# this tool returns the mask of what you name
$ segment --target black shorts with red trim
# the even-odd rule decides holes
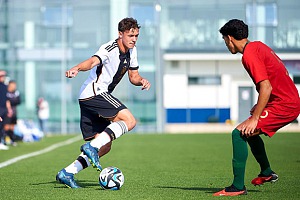
[[[80,126],[84,140],[88,141],[89,140],[93,139],[96,134],[104,131],[107,126],[111,123],[108,119],[117,115],[119,111],[128,108],[116,98],[109,93],[105,92],[90,99],[84,100],[79,100],[80,109],[81,113]]]

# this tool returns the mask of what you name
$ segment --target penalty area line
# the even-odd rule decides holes
[[[76,137],[66,140],[66,141],[54,144],[44,149],[34,152],[13,158],[4,162],[0,163],[0,168],[1,168],[5,167],[22,160],[32,157],[36,156],[49,152],[62,146],[67,145],[73,143],[82,139],[82,136],[76,136]]]

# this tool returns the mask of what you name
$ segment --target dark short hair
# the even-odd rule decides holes
[[[233,19],[229,21],[218,31],[224,36],[228,36],[229,35],[233,37],[237,40],[241,40],[247,38],[248,38],[248,25],[246,24],[241,20],[235,19]]]
[[[125,18],[121,20],[118,25],[118,31],[123,32],[127,30],[129,30],[133,28],[134,29],[139,29],[140,27],[136,19],[132,18]]]

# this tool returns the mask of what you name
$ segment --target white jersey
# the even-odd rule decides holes
[[[113,40],[101,46],[98,51],[93,55],[98,57],[100,61],[99,65],[93,67],[90,71],[89,76],[82,86],[80,92],[79,99],[85,99],[93,97],[102,93],[107,92],[111,93],[127,71],[130,70],[136,70],[139,68],[137,58],[137,52],[136,47],[132,48],[126,53],[122,53],[119,48],[116,40]]]

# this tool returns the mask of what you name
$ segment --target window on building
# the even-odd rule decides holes
[[[250,3],[246,5],[246,17],[248,25],[253,26],[277,26],[278,22],[277,17],[277,4],[275,3],[268,3],[260,4],[254,3]]]
[[[200,76],[194,77],[196,76],[191,76],[189,77],[188,78],[188,85],[221,85],[221,77],[219,76]]]
[[[72,26],[73,22],[72,12],[72,8],[68,7],[44,7],[41,9],[43,16],[43,24],[46,26]]]

